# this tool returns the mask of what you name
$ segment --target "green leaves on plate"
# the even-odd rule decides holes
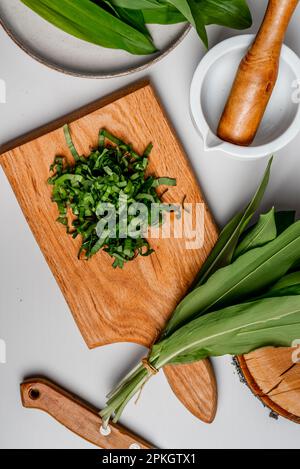
[[[283,277],[268,290],[265,294],[260,297],[262,298],[266,298],[282,296],[300,295],[300,272],[293,272],[288,274]]]
[[[275,211],[273,207],[268,213],[260,215],[259,221],[246,235],[239,244],[235,250],[233,258],[235,259],[251,249],[262,246],[271,241],[275,239],[277,235],[277,230],[275,216]]]
[[[174,334],[153,346],[148,357],[149,363],[158,370],[168,364],[181,364],[192,363],[208,357],[215,357],[225,355],[238,355],[248,353],[256,349],[267,346],[274,346],[289,347],[295,339],[300,338],[300,296],[296,294],[292,296],[282,296],[259,299],[255,301],[235,305],[215,311],[194,320],[177,330]],[[130,399],[141,390],[151,376],[141,363],[128,375],[124,379],[108,397],[106,406],[101,413],[105,425],[113,415],[113,421],[117,422]]]
[[[252,21],[251,14],[247,4],[246,0],[188,0],[194,16],[200,15],[205,25],[215,24],[231,28],[240,29],[245,29],[251,27]]]
[[[253,249],[240,256],[238,259],[228,266],[221,268],[211,276],[205,284],[197,288],[187,295],[177,307],[166,327],[163,335],[169,335],[184,324],[198,316],[213,310],[219,309],[228,305],[249,299],[278,280],[286,274],[300,257],[300,220],[291,226],[278,237],[274,240],[261,247]]]
[[[251,26],[251,15],[245,0],[126,0],[20,0],[26,5],[46,20],[66,32],[78,38],[94,44],[109,48],[122,49],[136,55],[144,55],[153,53],[157,50],[153,42],[146,23],[171,24],[186,21],[190,22],[196,29],[200,37],[207,47],[208,42],[205,26],[211,24],[216,24],[239,29]]]
[[[208,260],[195,288],[179,303],[160,338],[153,346],[147,358],[148,362],[157,370],[168,364],[178,364],[191,363],[212,356],[245,354],[263,346],[291,346],[292,342],[300,337],[300,221],[295,221],[295,212],[276,212],[273,208],[267,213],[262,215],[254,226],[247,228],[262,198],[269,179],[271,161],[270,161],[261,184],[254,197],[243,212],[236,215],[224,229],[216,246]],[[114,421],[118,420],[128,402],[143,386],[152,375],[141,363],[132,371],[108,397],[107,405],[101,414],[106,422],[114,415]]]
[[[200,37],[206,46],[208,48],[208,40],[205,25],[215,24],[232,28],[241,29],[249,28],[252,24],[252,20],[250,11],[245,0],[168,0],[168,2],[175,6],[196,29]]]
[[[195,25],[195,21],[192,13],[191,10],[188,0],[168,0],[168,3],[174,6],[192,25]]]
[[[132,9],[136,9],[161,8],[161,4],[162,2],[158,0],[112,0],[109,2],[116,6],[119,6],[125,8]]]
[[[25,4],[49,22],[66,32],[78,38],[104,47],[111,48],[122,49],[137,55],[144,55],[153,53],[157,50],[151,39],[140,31],[89,0],[20,0]]]

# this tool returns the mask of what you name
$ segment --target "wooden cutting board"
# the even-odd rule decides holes
[[[252,391],[263,403],[267,407],[277,414],[295,422],[300,424],[300,349],[280,347],[265,347],[243,356],[238,357],[237,359],[240,370],[247,384]]]
[[[97,143],[99,129],[103,127],[127,142],[132,144],[137,152],[142,152],[148,143],[155,145],[150,158],[149,173],[159,176],[169,176],[177,179],[177,187],[171,188],[163,197],[163,201],[169,203],[204,203],[202,194],[182,148],[149,82],[142,82],[91,104],[2,147],[0,161],[33,233],[62,291],[88,347],[95,347],[116,342],[133,342],[149,347],[157,337],[176,305],[186,292],[217,239],[217,230],[207,207],[205,207],[203,246],[195,250],[186,250],[186,239],[169,239],[149,240],[156,253],[146,258],[139,257],[126,265],[123,270],[111,268],[112,260],[105,252],[100,252],[89,261],[77,260],[77,254],[80,242],[67,235],[63,226],[55,222],[58,215],[56,206],[51,200],[51,187],[47,183],[50,165],[56,155],[62,155],[73,161],[65,142],[62,126],[68,122],[75,145],[80,153],[87,155]],[[213,418],[216,404],[215,381],[208,362],[201,363],[207,376],[203,381],[209,392],[210,401],[207,405],[205,420],[209,421]],[[192,410],[197,416],[201,416],[198,403]],[[199,373],[199,365],[195,369],[195,375]],[[181,367],[175,367],[178,373]]]

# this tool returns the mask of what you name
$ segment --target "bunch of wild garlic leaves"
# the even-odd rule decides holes
[[[117,49],[122,49],[132,54],[143,55],[154,53],[157,49],[146,24],[158,24],[169,25],[184,22],[189,22],[195,27],[201,39],[207,47],[208,42],[206,30],[206,25],[215,24],[237,29],[244,29],[250,27],[252,22],[251,14],[247,4],[246,0],[20,0],[27,6],[46,20],[60,29],[78,38],[103,47]]]
[[[242,214],[238,213],[223,230],[216,245],[200,272],[191,290],[178,305],[161,336],[149,351],[147,366],[141,362],[108,396],[107,405],[101,413],[105,425],[111,417],[117,422],[127,403],[143,386],[153,374],[152,370],[159,370],[165,365],[190,363],[209,357],[244,354],[264,346],[291,346],[292,341],[300,337],[300,221],[295,221],[295,211],[277,212],[273,208],[267,213],[260,216],[257,223],[248,229],[251,220],[258,208],[268,183],[271,165],[270,161],[261,184],[254,197]]]

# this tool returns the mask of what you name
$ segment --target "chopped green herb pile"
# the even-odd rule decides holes
[[[188,21],[194,26],[206,47],[208,43],[206,25],[215,24],[238,29],[244,29],[250,27],[252,22],[251,15],[246,0],[20,0],[27,6],[43,18],[60,29],[78,38],[94,44],[109,48],[125,50],[132,54],[141,55],[152,54],[157,50],[146,24],[164,24],[169,25]]]
[[[87,260],[102,249],[114,259],[113,266],[122,268],[125,262],[133,260],[137,255],[147,256],[153,252],[148,242],[140,232],[136,237],[128,236],[130,226],[136,224],[141,220],[145,229],[150,225],[156,225],[163,222],[163,211],[170,210],[169,206],[161,203],[155,188],[161,185],[170,186],[176,185],[176,180],[168,177],[159,178],[145,177],[152,145],[148,146],[143,155],[138,155],[132,148],[105,130],[101,130],[99,134],[99,146],[87,157],[79,155],[72,141],[67,124],[64,128],[66,141],[75,161],[73,165],[67,164],[64,157],[56,157],[50,168],[55,174],[47,180],[53,187],[52,199],[57,205],[59,212],[58,222],[66,226],[67,232],[75,238],[79,235],[83,238],[78,257],[84,256]],[[147,219],[137,218],[135,213],[129,209],[137,203],[142,203],[147,210]],[[113,214],[116,218],[114,224],[110,224]],[[69,222],[72,215],[73,221]]]

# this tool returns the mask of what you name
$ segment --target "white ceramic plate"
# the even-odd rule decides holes
[[[43,64],[62,72],[77,76],[92,78],[109,78],[115,76],[120,76],[144,69],[162,59],[182,41],[190,28],[188,24],[168,25],[150,25],[149,27],[156,45],[159,49],[159,53],[148,56],[135,56],[123,51],[103,48],[83,41],[67,34],[50,24],[33,12],[19,0],[0,0],[0,23],[13,40],[28,54]]]
[[[247,147],[238,146],[221,140],[216,136],[217,127],[236,74],[239,64],[253,40],[254,35],[242,35],[225,40],[209,51],[203,58],[195,72],[191,87],[190,100],[192,119],[203,140],[206,151],[219,150],[242,160],[260,158],[272,154],[287,145],[300,131],[300,100],[293,102],[292,97],[297,91],[297,80],[299,88],[300,70],[300,58],[290,49],[284,45],[282,50],[279,74],[278,79],[257,135],[251,146]]]

